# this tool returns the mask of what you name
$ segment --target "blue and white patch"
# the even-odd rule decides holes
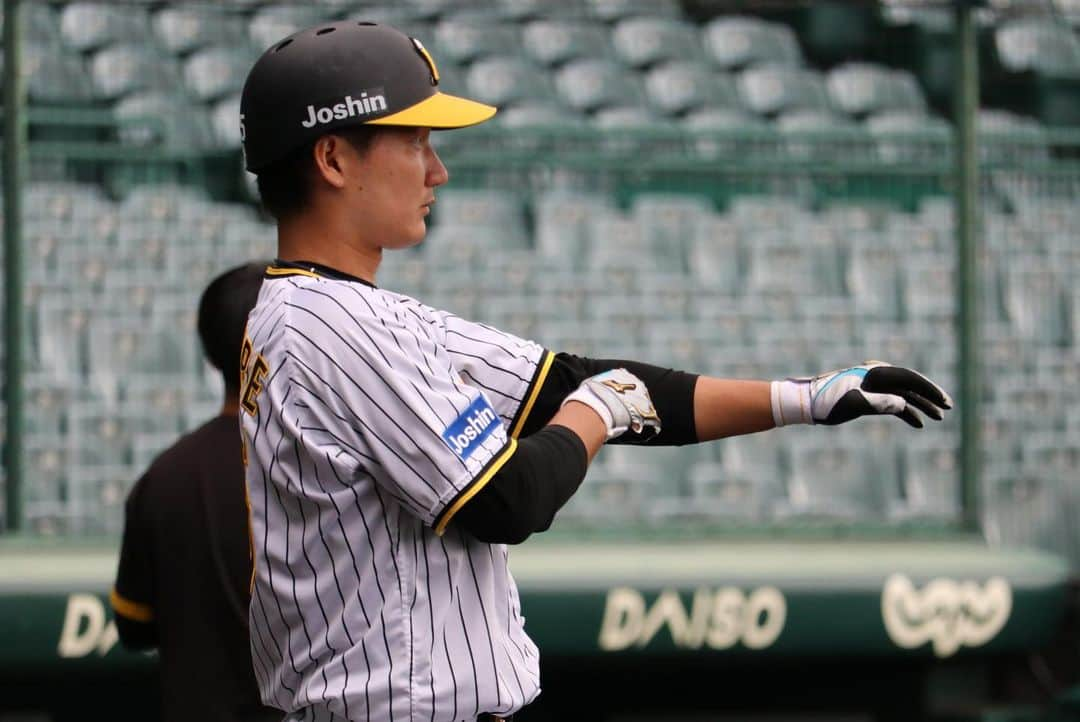
[[[499,425],[498,416],[485,397],[481,394],[470,405],[441,435],[451,449],[462,459],[468,459],[476,449],[480,447],[487,438]]]

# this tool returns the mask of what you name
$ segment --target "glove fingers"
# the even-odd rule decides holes
[[[893,394],[881,393],[874,393],[863,391],[863,395],[877,414],[898,414],[905,410],[907,403],[901,396]]]
[[[950,397],[943,389],[923,375],[913,370],[894,366],[877,366],[869,370],[862,384],[862,388],[867,391],[893,394],[905,392],[914,392],[938,407],[946,409],[951,409],[953,405]]]
[[[913,406],[931,418],[939,421],[944,418],[939,408],[915,392],[903,392],[898,395],[903,397],[907,402],[909,406]]]
[[[908,405],[901,412],[894,414],[912,427],[921,429],[924,426],[922,420],[912,406]]]

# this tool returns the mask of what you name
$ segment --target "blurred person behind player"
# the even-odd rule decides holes
[[[250,72],[242,93],[240,118],[247,169],[256,173],[262,203],[277,221],[278,253],[251,314],[242,351],[241,423],[246,444],[256,571],[250,613],[253,662],[264,700],[286,711],[289,721],[507,719],[540,694],[538,651],[526,633],[516,585],[508,569],[508,547],[547,527],[584,478],[589,464],[604,442],[675,446],[759,431],[790,423],[841,423],[866,414],[895,414],[915,427],[922,425],[917,409],[937,420],[951,402],[935,384],[910,370],[874,362],[815,377],[769,382],[709,378],[628,360],[596,360],[560,353],[375,285],[384,251],[408,248],[423,241],[430,206],[449,175],[431,144],[432,130],[472,126],[493,116],[495,108],[439,92],[439,69],[421,42],[385,25],[338,20],[297,32],[268,48]],[[433,264],[441,250],[434,246],[425,253]]]
[[[160,649],[161,720],[186,721],[196,719],[220,722],[280,720],[280,713],[261,705],[251,663],[247,624],[251,564],[241,439],[238,431],[239,357],[246,317],[255,303],[266,263],[235,266],[212,280],[203,293],[198,308],[198,330],[207,360],[223,375],[225,397],[220,414],[188,434],[160,454],[133,487],[126,501],[124,533],[116,582],[111,597],[121,644],[130,649]]]

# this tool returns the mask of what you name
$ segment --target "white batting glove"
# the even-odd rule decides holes
[[[629,430],[647,437],[657,435],[661,429],[661,422],[644,383],[625,369],[618,368],[585,379],[578,388],[564,399],[561,406],[571,401],[584,403],[598,413],[607,426],[607,441],[617,437]]]
[[[937,421],[942,419],[942,410],[952,409],[952,398],[936,384],[918,372],[879,361],[869,361],[864,364],[811,377],[801,377],[772,382],[771,389],[773,418],[777,426],[799,423],[837,425],[865,415],[895,415],[913,427],[922,428],[924,423],[915,408]]]

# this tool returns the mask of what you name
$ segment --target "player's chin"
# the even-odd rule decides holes
[[[413,226],[405,230],[392,246],[393,248],[402,249],[413,247],[419,245],[425,238],[427,231],[426,223],[421,219]]]

